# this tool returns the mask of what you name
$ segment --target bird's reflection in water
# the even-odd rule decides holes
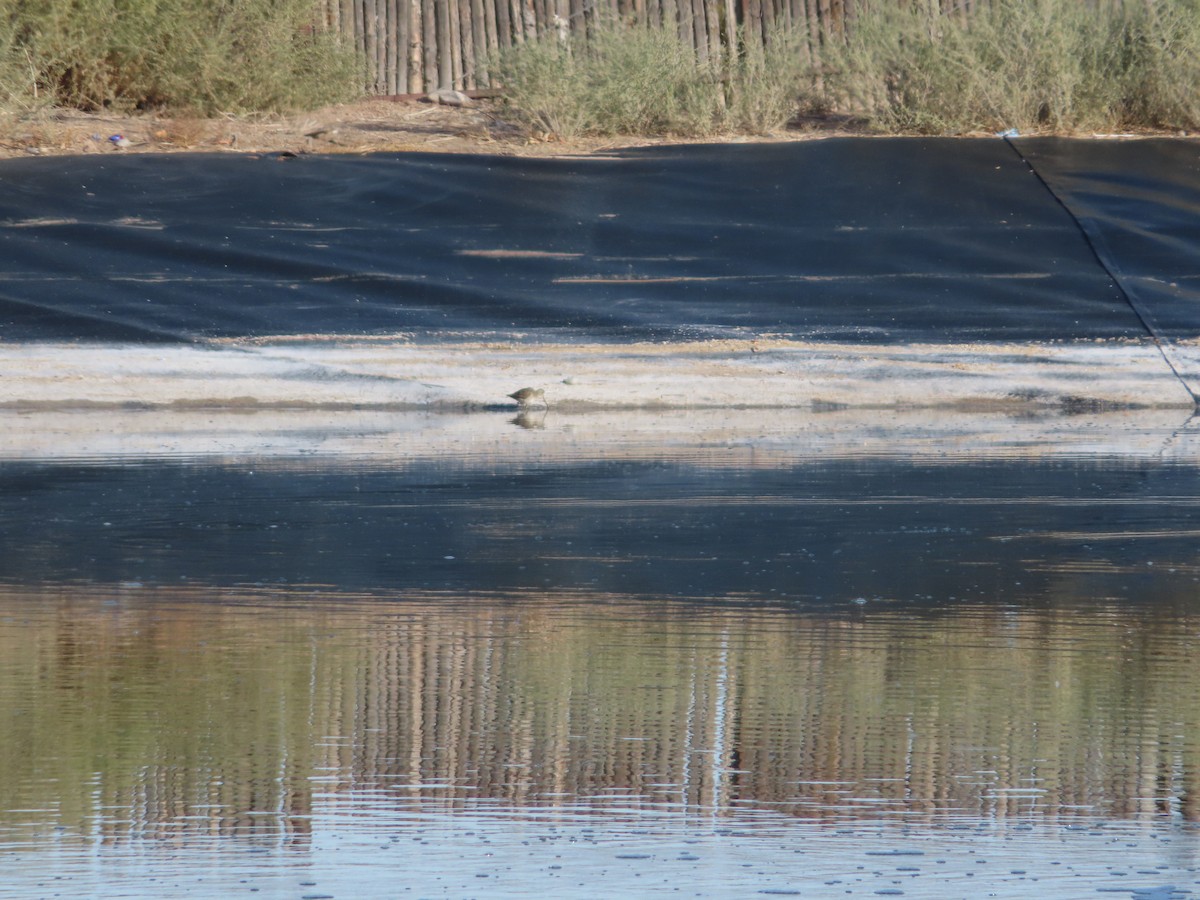
[[[543,409],[535,411],[523,411],[510,420],[510,423],[525,429],[536,430],[544,429],[547,410]]]

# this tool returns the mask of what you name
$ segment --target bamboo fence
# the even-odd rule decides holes
[[[806,34],[815,56],[824,35],[852,25],[854,17],[873,0],[322,0],[325,26],[343,32],[367,61],[367,90],[380,95],[421,94],[441,88],[473,90],[493,87],[487,63],[504,49],[555,32],[561,37],[587,32],[601,20],[614,17],[648,27],[676,29],[681,39],[692,44],[701,59],[714,59],[740,41],[767,43],[777,28],[797,29]],[[961,9],[975,0],[909,0],[948,10]]]

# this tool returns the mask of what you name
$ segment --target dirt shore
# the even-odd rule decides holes
[[[770,135],[713,135],[702,139],[640,136],[586,137],[561,142],[554,135],[533,133],[507,119],[502,102],[476,99],[466,107],[447,106],[409,95],[403,99],[371,98],[292,115],[259,115],[204,118],[164,114],[87,113],[54,108],[0,128],[0,158],[130,152],[333,153],[410,152],[477,153],[533,157],[596,154],[619,148],[702,142],[745,143],[807,140],[839,136],[869,136],[873,134],[848,116],[807,119]],[[1116,135],[1071,135],[1076,137],[1123,138],[1187,135],[1178,131]],[[122,147],[111,139],[123,135]],[[984,133],[962,136],[993,137]]]
[[[299,114],[204,118],[151,114],[86,113],[70,110],[48,110],[0,130],[0,158],[128,152],[339,153],[404,152],[487,153],[528,156],[553,156],[600,153],[614,148],[682,142],[668,138],[627,136],[577,139],[564,143],[547,134],[533,134],[505,119],[502,104],[487,100],[473,101],[469,107],[447,106],[416,98],[398,100],[373,98]],[[840,121],[809,123],[770,136],[717,136],[710,140],[745,142],[768,140],[796,140],[854,132]],[[123,135],[129,146],[118,147],[112,138]]]

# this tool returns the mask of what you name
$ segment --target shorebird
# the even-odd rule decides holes
[[[544,393],[544,389],[538,388],[525,387],[508,395],[512,399],[516,400],[521,410],[524,410],[536,401],[540,401],[541,405],[545,406]]]

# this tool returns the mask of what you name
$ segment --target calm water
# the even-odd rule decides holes
[[[8,448],[0,483],[0,897],[270,896],[275,897],[752,895],[1181,898],[1200,894],[1200,464],[1190,424],[1120,418],[1093,424],[1089,446],[1071,446],[1007,419],[952,439],[852,424],[814,447],[781,426],[724,422],[721,434],[641,443],[589,437],[586,422],[499,422],[493,435],[441,446],[444,422],[307,425],[287,436],[249,415],[232,430],[260,435],[248,450],[222,421],[202,452],[145,450],[99,453],[73,429],[47,432],[52,452]]]

